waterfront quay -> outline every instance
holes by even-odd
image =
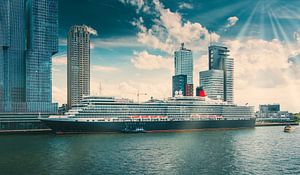
[[[51,114],[28,113],[0,113],[0,133],[13,133],[34,132],[49,131],[49,128],[43,123],[39,120],[39,117],[46,118]]]

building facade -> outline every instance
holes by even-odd
[[[75,104],[78,104],[83,97],[90,94],[90,33],[87,26],[84,25],[80,26],[72,26],[69,32],[68,37],[68,53],[67,58],[68,70],[67,79],[68,77],[67,88],[67,98],[68,108]]]
[[[176,75],[172,77],[172,95],[173,97],[180,94],[181,93],[182,95],[186,94],[187,77],[186,75],[185,75]]]
[[[193,93],[194,89],[193,84],[186,84],[185,87],[185,94],[183,95],[188,96],[192,96],[195,94]]]
[[[193,96],[193,58],[192,51],[184,47],[184,43],[182,43],[181,48],[178,50],[174,52],[174,56],[175,76],[178,75],[186,75],[187,77],[187,81],[186,85],[189,90],[188,96]],[[187,93],[183,94],[186,95],[186,94]]]
[[[208,50],[209,62],[209,71],[212,70],[221,70],[219,71],[213,71],[209,73],[205,71],[203,72],[202,73],[202,78],[209,78],[206,76],[213,76],[211,77],[215,80],[211,80],[211,83],[216,83],[215,81],[221,77],[221,72],[223,75],[222,81],[219,82],[223,82],[222,88],[223,87],[221,98],[222,100],[231,103],[235,102],[234,101],[234,59],[230,57],[229,56],[229,52],[230,52],[227,47],[219,46],[211,45],[213,46],[209,46]],[[215,92],[220,86],[216,87],[215,88],[211,85],[205,84],[207,85],[201,84],[202,83],[208,83],[207,80],[201,80],[201,71],[200,73],[200,84],[207,92],[208,96],[213,96],[215,99],[216,95],[210,95],[209,91],[214,94],[220,94]],[[209,87],[215,89],[208,89]]]
[[[202,86],[207,96],[211,99],[224,101],[224,74],[223,70],[206,70],[208,71],[203,71],[199,73],[200,81],[200,86]]]
[[[1,22],[0,36],[0,112],[48,112],[53,113],[57,111],[57,104],[52,103],[52,57],[58,50],[58,0],[2,0],[0,4],[0,24]]]
[[[287,111],[281,111],[280,106],[280,104],[266,104],[262,105],[259,105],[259,110],[256,114],[257,118],[264,119],[262,118],[271,119],[275,119],[277,118],[284,119],[282,118],[291,119],[293,118],[293,115]]]
[[[184,44],[182,44],[181,48],[174,53],[175,57],[174,59],[175,65],[175,75],[187,75],[187,84],[193,84],[193,58],[192,51],[188,49],[184,48]]]
[[[275,113],[280,111],[280,104],[266,104],[264,105],[259,105],[259,112],[264,113]]]

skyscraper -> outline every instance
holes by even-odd
[[[27,43],[26,72],[26,97],[27,107],[29,111],[37,111],[41,109],[46,108],[43,110],[51,110],[47,109],[49,105],[52,101],[52,56],[58,52],[58,0],[27,0],[26,3],[26,8],[28,15],[27,19],[30,26],[27,27],[27,38],[26,45]],[[57,104],[56,109],[57,111]]]
[[[208,71],[200,72],[200,85],[202,85],[207,92],[207,95],[210,96],[217,97],[213,94],[216,94],[221,95],[215,91],[217,87],[212,86],[214,85],[212,84],[218,85],[218,89],[219,88],[221,87],[220,83],[222,82],[222,87],[223,87],[221,99],[230,103],[233,103],[234,99],[233,89],[233,85],[234,59],[229,57],[229,51],[227,47],[212,45],[214,46],[209,46],[209,69]],[[222,81],[220,78],[222,74]],[[206,80],[210,79],[210,81]],[[206,83],[205,85],[202,83]],[[219,83],[216,82],[219,81]]]
[[[52,104],[52,75],[51,71],[52,63],[51,57],[58,51],[58,4],[57,0],[2,0],[0,4],[0,24],[1,22],[0,32],[0,111],[5,112],[53,112],[57,111],[57,104]]]
[[[68,36],[68,56],[67,54],[68,60],[68,80],[67,87],[68,91],[67,96],[68,94],[67,102],[69,107],[80,102],[80,101],[84,95],[90,95],[90,34],[89,29],[86,25],[78,26],[71,26]]]
[[[175,75],[186,75],[187,77],[187,85],[186,85],[189,91],[187,92],[190,92],[183,95],[193,96],[193,58],[192,51],[186,48],[184,48],[184,43],[182,43],[181,48],[174,53],[175,57],[174,56],[175,68]],[[174,92],[173,93],[174,95]]]

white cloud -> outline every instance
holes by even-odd
[[[61,55],[54,56],[52,59],[52,61],[53,65],[67,65],[67,54],[59,54]]]
[[[211,33],[204,27],[199,23],[194,23],[189,21],[183,22],[181,14],[177,12],[173,12],[169,9],[164,7],[165,6],[158,1],[153,1],[155,11],[156,15],[153,20],[154,24],[150,27],[145,27],[143,18],[140,18],[132,23],[134,25],[140,30],[137,35],[139,43],[142,43],[151,48],[158,49],[167,53],[172,54],[180,45],[183,41],[188,47],[194,51],[198,51],[204,48],[198,46],[208,46],[210,41],[214,42],[219,40],[219,35],[215,33]]]
[[[122,3],[125,4],[129,4],[136,7],[137,9],[136,8],[136,13],[140,13],[138,12],[142,11],[146,13],[150,13],[150,9],[149,6],[147,6],[145,2],[143,1],[145,0],[118,0]]]
[[[299,79],[300,77],[300,53],[299,53],[295,55],[293,55],[288,58],[289,67],[288,71],[289,69],[290,76],[294,77],[295,79]]]
[[[300,83],[299,76],[300,78],[300,67],[298,63],[300,62],[297,55],[291,57],[293,51],[297,50],[296,47],[277,40],[268,41],[260,39],[248,39],[244,40],[228,40],[224,43],[229,47],[231,56],[235,59],[235,80],[234,84],[236,93],[235,92],[236,102],[241,104],[249,102],[251,104],[256,106],[263,103],[271,103],[275,102],[282,103],[284,109],[288,109],[295,112],[300,107],[300,103],[296,100],[300,98],[300,92],[295,89],[299,89]]]
[[[115,67],[107,66],[93,65],[92,68],[93,71],[106,72],[118,72],[121,70],[119,68]]]
[[[96,30],[89,26],[86,26],[89,33],[96,36],[98,35],[98,32]]]
[[[247,86],[254,85],[258,88],[263,87],[267,88],[271,88],[282,85],[286,78],[282,71],[287,69],[289,65],[287,60],[290,54],[286,52],[283,43],[277,40],[270,41],[266,41],[261,39],[250,39],[242,41],[236,40],[231,40],[225,41],[225,45],[227,45],[231,50],[231,54],[235,59],[235,73],[237,81],[247,81]],[[276,75],[276,79],[272,79],[270,76],[274,75],[278,72],[282,74]],[[273,81],[278,81],[277,83]]]
[[[235,25],[239,19],[239,18],[235,16],[231,16],[233,17],[230,17],[227,19],[228,23],[226,26],[226,28],[227,28],[231,27]]]
[[[182,3],[179,3],[179,8],[182,9],[193,9],[193,5],[189,3],[184,2],[180,2]]]
[[[172,70],[173,64],[172,59],[170,58],[163,58],[162,56],[158,55],[152,55],[147,52],[147,51],[144,51],[140,52],[134,52],[134,56],[131,60],[131,61],[136,68],[141,69],[149,70],[162,69],[167,69]]]
[[[66,95],[67,89],[65,88],[54,86],[52,87],[53,100],[54,102],[58,102],[60,105],[66,103],[67,99],[66,99],[67,97],[67,93]]]

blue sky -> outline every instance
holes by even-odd
[[[228,46],[231,51],[231,55],[235,60],[235,101],[239,104],[247,103],[254,105],[269,103],[281,103],[283,109],[297,112],[300,108],[299,95],[300,57],[300,16],[296,8],[300,6],[300,1],[294,0],[285,1],[281,0],[209,0],[188,0],[184,1],[166,0],[156,0],[152,1],[140,0],[59,0],[59,34],[60,42],[59,53],[53,57],[53,100],[62,103],[66,103],[66,39],[69,28],[73,25],[85,24],[96,30],[98,34],[91,36],[91,88],[92,94],[99,94],[99,84],[101,84],[101,95],[121,96],[136,99],[137,90],[149,94],[140,98],[144,101],[152,96],[159,98],[167,98],[171,93],[171,77],[173,73],[173,52],[179,47],[179,43],[185,42],[187,47],[193,50],[194,62],[194,84],[199,85],[198,75],[200,71],[207,69],[207,48],[210,43]]]

